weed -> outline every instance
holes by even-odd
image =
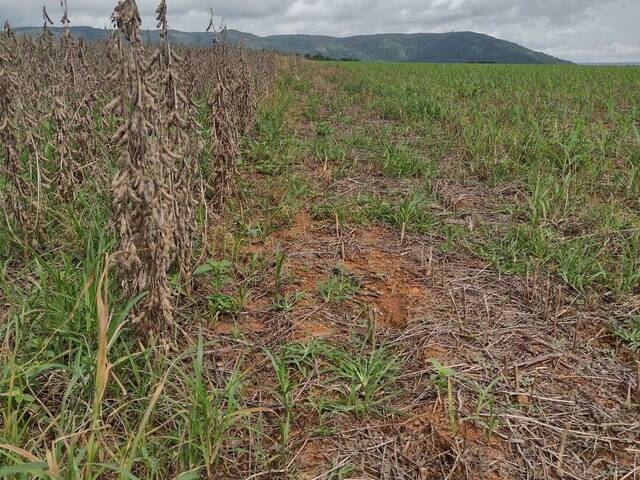
[[[274,271],[275,281],[275,288],[276,292],[280,293],[282,286],[282,270],[286,257],[285,253],[278,250],[277,249],[275,257],[275,267]]]
[[[430,379],[434,384],[439,391],[443,392],[447,390],[448,382],[449,377],[453,376],[454,374],[453,370],[447,367],[444,367],[437,359],[433,358],[429,361],[431,361],[433,368],[435,369],[435,373],[431,375]]]
[[[498,425],[498,420],[499,418],[495,410],[495,400],[491,394],[492,390],[502,378],[498,377],[484,387],[476,386],[476,406],[473,415],[464,418],[463,421],[472,420],[479,422],[483,425],[486,439],[489,441]],[[485,414],[483,414],[485,410],[489,411]]]
[[[318,290],[323,300],[327,303],[336,303],[345,301],[349,299],[359,291],[361,287],[359,280],[356,277],[337,268],[333,270],[326,281],[318,284]]]
[[[616,326],[614,329],[614,333],[618,338],[629,346],[633,351],[640,352],[640,317],[635,317],[628,320],[624,323]]]
[[[338,388],[342,391],[342,401],[334,405],[337,410],[359,415],[365,415],[371,412],[381,414],[385,411],[387,402],[393,397],[392,387],[394,378],[399,368],[398,358],[390,353],[385,346],[380,346],[369,352],[360,351],[354,354],[338,348],[328,349],[324,351],[330,365],[328,369],[336,375],[336,380],[342,381]]]
[[[606,278],[606,272],[598,258],[597,245],[588,240],[577,240],[563,243],[558,246],[554,257],[558,263],[558,272],[560,276],[564,281],[578,290],[582,290],[601,279]]]
[[[291,344],[286,346],[285,356],[288,364],[292,366],[305,377],[307,377],[310,371],[316,369],[320,358],[329,347],[319,340],[313,340],[308,342]]]
[[[333,130],[330,125],[325,122],[321,122],[316,125],[316,129],[315,129],[317,137],[327,137],[332,135],[333,134]]]
[[[326,137],[319,137],[314,143],[313,147],[316,158],[322,161],[326,170],[330,163],[340,165],[345,162],[347,154],[343,147],[334,139]]]
[[[278,388],[274,390],[274,394],[283,412],[278,421],[280,436],[280,454],[282,457],[283,464],[286,464],[286,457],[288,449],[290,432],[294,417],[294,409],[293,384],[290,377],[289,370],[285,356],[281,355],[277,356],[270,352],[266,352],[270,359],[275,372]]]
[[[445,224],[443,227],[443,232],[445,236],[445,243],[441,246],[442,251],[446,253],[450,252],[453,248],[456,240],[464,235],[465,231],[463,228],[458,225],[452,224]]]
[[[213,318],[217,318],[221,314],[230,314],[237,313],[241,309],[240,302],[234,297],[228,295],[217,293],[215,293],[208,296],[210,312]]]
[[[211,472],[219,457],[221,449],[229,431],[237,425],[245,417],[251,414],[255,411],[241,408],[239,397],[241,382],[241,375],[236,369],[225,379],[222,388],[212,388],[207,382],[204,359],[204,341],[200,334],[192,363],[192,373],[178,369],[180,375],[185,383],[191,404],[186,412],[186,427],[187,440],[179,454],[183,462],[189,465],[204,465],[206,471]]]
[[[274,300],[273,305],[274,308],[279,311],[288,312],[292,310],[295,306],[297,304],[305,298],[307,292],[301,291],[290,294],[277,294]]]
[[[426,175],[433,176],[435,168],[432,165],[420,158],[417,152],[407,145],[399,145],[394,142],[386,141],[383,145],[383,154],[384,162],[381,170],[387,175],[392,176],[400,176],[407,177],[421,175]]]
[[[346,480],[351,477],[352,474],[357,471],[356,467],[352,465],[334,465],[329,471],[327,475],[327,480]]]
[[[245,302],[249,292],[246,286],[239,288],[238,296],[233,296],[223,292],[223,287],[231,283],[232,279],[229,272],[232,264],[226,260],[216,261],[212,260],[197,268],[194,273],[195,276],[207,274],[211,274],[211,282],[212,293],[208,295],[209,308],[213,318],[217,318],[221,314],[230,314],[237,313]]]
[[[416,191],[406,198],[399,202],[394,203],[375,197],[360,197],[359,202],[364,205],[365,214],[369,217],[389,223],[400,228],[400,233],[401,239],[403,242],[406,233],[415,233],[422,234],[427,233],[433,228],[434,220],[430,213],[427,198],[422,194]]]

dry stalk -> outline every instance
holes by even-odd
[[[38,38],[38,41],[41,47],[47,48],[51,48],[53,44],[53,35],[50,30],[48,26],[54,24],[49,16],[45,6],[43,6],[42,14],[43,24],[42,32]]]
[[[175,246],[172,221],[174,200],[170,192],[171,173],[163,162],[167,155],[162,149],[158,136],[159,110],[157,94],[152,85],[152,67],[156,66],[161,54],[157,52],[149,58],[145,58],[140,31],[141,20],[135,0],[120,0],[111,19],[121,34],[116,43],[121,56],[120,61],[126,64],[128,74],[120,80],[129,82],[123,90],[122,105],[129,106],[123,110],[122,123],[115,136],[115,140],[124,147],[120,163],[121,168],[112,182],[113,198],[115,208],[114,217],[119,229],[120,241],[120,251],[117,260],[121,282],[126,293],[132,297],[146,291],[146,295],[138,306],[136,320],[143,323],[144,332],[163,335],[172,323],[173,315],[172,295],[168,275]],[[128,41],[128,48],[123,43],[123,39]],[[116,67],[116,71],[122,72],[121,67]]]
[[[197,170],[195,158],[198,142],[189,132],[198,131],[192,103],[184,92],[183,84],[176,68],[184,60],[172,49],[169,38],[166,0],[162,0],[156,12],[162,40],[162,54],[160,58],[161,108],[161,122],[159,131],[161,150],[161,161],[166,171],[170,173],[170,195],[173,199],[173,204],[174,244],[176,249],[175,260],[182,278],[188,286],[193,268],[194,250],[193,240],[196,234],[196,209],[199,198],[196,191]]]
[[[239,140],[238,132],[230,114],[230,107],[229,90],[224,84],[219,73],[209,100],[209,106],[211,114],[211,122],[212,148],[211,157],[213,161],[215,170],[213,181],[213,205],[218,207],[222,206],[225,200],[233,189],[233,175],[235,171],[235,161],[240,152],[238,144]]]
[[[77,175],[80,171],[74,159],[68,135],[70,131],[70,120],[68,116],[68,108],[63,98],[62,94],[54,90],[53,103],[53,109],[54,139],[58,159],[57,172],[57,185],[60,195],[65,199],[71,198],[76,190],[76,186],[79,181]]]
[[[13,231],[12,224],[16,226],[19,231],[13,234],[21,234],[25,248],[34,241],[38,230],[38,221],[39,204],[34,205],[34,186],[29,176],[31,169],[29,159],[24,161],[21,154],[23,141],[19,134],[23,130],[18,122],[18,99],[19,85],[18,78],[13,68],[15,59],[12,53],[11,43],[15,41],[8,23],[6,23],[4,36],[0,41],[0,141],[2,145],[2,156],[3,162],[0,166],[0,175],[6,179],[5,191],[2,197],[3,210],[7,228]]]

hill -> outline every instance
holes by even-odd
[[[235,43],[241,42],[250,47],[261,49],[273,49],[287,53],[296,53],[310,55],[319,54],[333,58],[353,58],[364,61],[447,63],[506,63],[529,64],[565,64],[570,62],[528,49],[515,43],[495,38],[488,35],[471,32],[360,35],[342,38],[318,35],[275,35],[263,37],[234,30],[228,30],[228,40]],[[203,32],[184,32],[175,30],[170,33],[175,42],[194,45],[204,45],[211,42],[211,35]],[[97,40],[106,38],[107,31],[88,27],[72,27],[72,33],[87,40]],[[40,28],[24,27],[15,29],[17,32],[29,35],[38,35]],[[145,31],[144,35],[152,41],[158,41],[158,31]],[[59,33],[61,28],[53,28],[54,33]]]

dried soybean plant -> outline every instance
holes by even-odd
[[[69,135],[71,129],[66,96],[64,90],[65,85],[64,80],[53,81],[52,88],[52,96],[53,110],[52,114],[54,131],[54,142],[58,161],[56,182],[59,193],[64,199],[68,199],[72,197],[76,190],[77,183],[79,183],[78,175],[80,171],[80,167],[76,164],[72,151]],[[70,37],[64,41],[71,42]]]
[[[123,148],[119,171],[112,184],[116,220],[119,230],[121,251],[117,258],[120,269],[120,277],[126,293],[131,296],[147,292],[138,309],[138,320],[143,320],[144,330],[160,335],[166,334],[173,318],[174,303],[169,282],[169,269],[175,267],[179,272],[182,280],[188,284],[193,266],[194,239],[197,232],[196,211],[198,207],[196,157],[200,142],[194,135],[198,131],[193,103],[186,97],[177,67],[183,60],[170,45],[166,0],[161,1],[156,11],[162,44],[149,55],[145,55],[140,34],[141,21],[135,0],[122,0],[118,4],[112,17],[119,33],[112,42],[120,57],[111,77],[120,81],[122,85],[121,95],[108,104],[109,110],[122,117],[122,124],[116,134],[116,139]]]
[[[272,54],[264,52],[255,52],[241,46],[231,45],[227,40],[226,29],[223,23],[216,29],[214,25],[213,11],[206,31],[212,33],[212,45],[205,49],[195,49],[185,66],[195,81],[194,89],[200,98],[206,99],[206,114],[207,132],[205,157],[209,160],[205,163],[207,195],[210,205],[217,209],[224,204],[225,200],[233,191],[234,178],[236,174],[236,162],[241,152],[240,145],[241,139],[255,124],[258,100],[267,90],[266,84],[271,82],[275,76],[275,60]]]
[[[63,198],[68,199],[77,191],[85,176],[85,170],[90,167],[94,178],[104,178],[104,174],[98,161],[98,143],[102,130],[96,127],[96,122],[93,116],[100,95],[104,93],[100,84],[99,72],[100,66],[93,63],[101,57],[95,55],[89,61],[84,42],[77,40],[73,37],[69,28],[70,21],[66,0],[61,0],[60,4],[63,10],[62,23],[63,31],[54,54],[57,69],[53,85],[54,124],[56,136],[56,146],[60,160],[57,172],[57,187]]]
[[[48,14],[45,6],[43,6],[42,14],[43,24],[41,35],[38,37],[38,41],[41,47],[45,48],[53,46],[53,35],[49,29],[49,25],[53,25],[54,23]]]
[[[149,58],[145,57],[140,31],[141,19],[135,0],[120,0],[113,13],[112,20],[120,33],[115,42],[121,55],[119,60],[126,65],[126,70],[116,65],[116,71],[124,85],[121,100],[112,102],[111,107],[121,106],[122,123],[114,138],[123,148],[119,170],[112,183],[115,220],[119,231],[120,250],[116,258],[121,282],[126,294],[131,297],[147,292],[137,307],[136,321],[143,322],[143,331],[161,335],[167,332],[173,318],[172,296],[168,274],[175,248],[173,232],[173,199],[170,192],[171,173],[163,163],[162,147],[158,139],[158,108],[157,93],[152,84],[152,68],[157,66],[159,51]]]
[[[256,117],[257,109],[257,101],[256,86],[254,78],[248,66],[245,49],[240,48],[238,59],[238,81],[236,86],[235,95],[236,109],[238,113],[238,127],[240,132],[245,135],[253,128]]]
[[[4,40],[7,40],[11,42],[11,44],[15,44],[16,40],[16,38],[15,34],[12,29],[10,24],[9,21],[5,21],[3,31],[0,37]]]
[[[67,201],[74,196],[83,180],[83,162],[90,159],[82,154],[86,153],[83,143],[87,132],[77,127],[83,122],[82,115],[87,115],[86,108],[91,108],[91,105],[84,105],[86,86],[80,79],[78,73],[81,63],[80,45],[73,37],[69,29],[69,19],[66,1],[60,2],[63,9],[62,23],[63,31],[58,41],[53,40],[47,25],[52,23],[47,11],[43,9],[44,24],[42,37],[44,41],[39,58],[44,66],[34,76],[38,84],[39,95],[47,100],[39,103],[46,110],[50,104],[50,111],[43,112],[43,117],[51,116],[52,124],[53,146],[55,150],[56,164],[52,169],[58,194]],[[82,75],[83,80],[91,75]]]
[[[28,222],[25,215],[25,208],[22,204],[24,197],[24,180],[22,174],[22,166],[17,146],[15,118],[16,114],[15,98],[18,87],[17,75],[12,70],[12,50],[9,45],[12,33],[8,21],[5,25],[5,32],[0,41],[0,138],[2,142],[3,155],[2,174],[7,180],[9,190],[2,196],[7,224],[11,225],[8,215],[9,211],[25,231]]]
[[[194,249],[193,240],[196,234],[196,209],[198,205],[196,156],[199,143],[194,133],[199,129],[195,122],[195,113],[193,104],[186,95],[176,65],[183,63],[183,59],[178,55],[169,42],[169,35],[166,0],[162,0],[156,11],[162,44],[161,54],[159,59],[160,87],[160,114],[159,135],[161,161],[166,171],[170,172],[169,181],[170,194],[173,201],[172,220],[176,256],[175,260],[182,279],[189,285],[193,265]]]
[[[209,135],[209,157],[213,167],[213,175],[208,181],[211,200],[214,207],[221,207],[233,189],[233,175],[235,171],[235,162],[240,153],[239,142],[239,134],[236,121],[233,116],[233,105],[230,86],[235,80],[230,67],[233,61],[228,54],[229,48],[224,35],[221,41],[218,33],[213,26],[213,11],[211,11],[211,17],[206,31],[212,33],[212,46],[210,47],[207,64],[211,67],[209,78],[213,78],[213,86],[205,88],[207,95],[207,107],[210,124]],[[224,25],[220,25],[220,31],[226,32]]]
[[[39,230],[39,218],[40,206],[39,202],[41,181],[39,165],[32,169],[30,156],[26,155],[26,159],[22,156],[25,140],[23,125],[20,124],[19,85],[18,77],[15,71],[16,60],[14,54],[16,47],[16,40],[8,22],[6,22],[4,32],[0,40],[0,138],[3,162],[0,166],[0,176],[6,180],[2,197],[3,211],[7,229],[14,233],[15,238],[21,236],[25,248],[34,242]],[[31,177],[35,169],[37,177],[35,185]]]
[[[126,297],[142,296],[133,314],[144,332],[165,333],[173,322],[175,301],[169,279],[176,272],[188,293],[196,241],[203,239],[203,255],[207,250],[208,205],[205,190],[209,187],[213,204],[221,205],[231,190],[242,137],[254,123],[258,97],[265,91],[275,64],[272,56],[231,45],[221,36],[208,48],[176,47],[170,43],[166,0],[161,0],[156,12],[161,43],[144,48],[141,36],[141,20],[135,0],[120,0],[112,15],[115,28],[107,42],[83,42],[73,37],[66,1],[60,1],[62,33],[57,39],[49,28],[54,23],[44,8],[42,32],[35,38],[17,37],[7,22],[0,38],[0,163],[2,219],[18,243],[53,249],[61,248],[56,237],[47,237],[46,232],[57,232],[62,219],[48,215],[62,205],[74,208],[77,200],[106,190],[111,176],[112,224],[120,242],[114,259]],[[205,183],[200,170],[214,172]]]
[[[214,166],[214,177],[210,180],[213,190],[213,205],[220,207],[233,190],[233,177],[235,170],[235,162],[240,153],[239,144],[239,133],[231,116],[230,99],[230,92],[223,82],[222,77],[218,74],[208,100],[211,119],[211,160]]]

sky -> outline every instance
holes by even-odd
[[[529,48],[576,62],[640,62],[640,0],[276,0],[167,0],[170,27],[186,31],[203,31],[208,24],[209,10],[212,6],[219,22],[222,16],[227,27],[261,35],[289,33],[321,34],[339,36],[379,33],[401,33],[475,31],[518,43]],[[40,25],[42,5],[46,5],[50,15],[56,21],[61,17],[60,0],[0,0],[0,21],[9,20],[14,27]],[[116,0],[68,0],[69,16],[74,26],[105,27]],[[144,28],[155,28],[153,14],[158,0],[138,0]]]

